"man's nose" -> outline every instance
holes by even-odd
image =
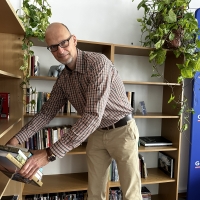
[[[62,47],[58,46],[58,51],[57,49],[58,53],[62,54],[64,51],[64,49]]]

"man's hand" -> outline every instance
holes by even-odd
[[[14,137],[10,139],[6,144],[7,146],[8,144],[11,145],[15,146],[19,144],[19,142],[16,137]]]
[[[31,180],[38,170],[40,168],[48,164],[50,162],[47,159],[47,153],[45,149],[41,150],[31,150],[31,152],[33,155],[28,159],[24,165],[19,171],[19,172],[22,176]]]

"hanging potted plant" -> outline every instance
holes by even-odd
[[[189,12],[189,4],[191,0],[151,0],[153,1],[146,0],[142,0],[138,5],[138,10],[142,8],[144,9],[144,17],[137,19],[141,26],[141,44],[146,47],[153,47],[153,49],[149,55],[149,60],[153,65],[154,72],[151,76],[162,76],[157,70],[159,66],[164,64],[166,57],[166,53],[170,50],[174,53],[177,58],[180,56],[184,56],[184,62],[176,64],[180,71],[180,75],[177,81],[179,83],[183,83],[186,78],[193,78],[196,72],[200,70],[200,52],[198,52],[198,48],[200,48],[200,42],[198,39],[199,32],[198,23],[193,13]],[[186,98],[182,101],[175,101],[175,96],[172,89],[172,93],[168,103],[172,103],[172,102],[180,108],[180,114],[184,112],[185,120],[187,122],[183,122],[183,126],[181,131],[186,130],[187,128],[189,113],[194,112],[192,108],[189,108],[188,103]]]
[[[51,8],[48,2],[48,0],[36,0],[32,1],[28,0],[23,0],[21,9],[23,13],[23,14],[19,16],[24,26],[25,30],[25,34],[23,40],[22,49],[24,52],[23,60],[23,64],[20,68],[23,72],[23,80],[21,84],[21,86],[24,90],[25,94],[26,93],[26,89],[28,86],[30,89],[29,93],[35,93],[35,89],[34,91],[29,85],[30,73],[29,67],[29,61],[30,57],[34,55],[34,52],[30,49],[33,45],[32,38],[35,37],[42,41],[44,41],[45,32],[47,27],[50,23],[49,24],[49,19],[52,15]],[[32,101],[28,103],[35,107],[35,102],[33,99]],[[27,104],[27,102],[24,103]],[[19,11],[18,9],[17,12]]]

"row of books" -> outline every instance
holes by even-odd
[[[26,113],[30,113],[33,114],[37,113],[41,110],[42,106],[45,102],[47,102],[50,97],[50,93],[48,92],[40,92],[36,91],[36,89],[33,90],[32,88],[27,88],[26,99]],[[65,103],[59,111],[59,113],[77,113],[76,109],[74,108],[72,104],[69,101]]]
[[[87,200],[87,191],[76,191],[74,192],[68,192],[52,193],[43,194],[27,195],[25,196],[25,200]]]
[[[87,200],[87,191],[77,191],[75,192],[70,192],[52,193],[43,194],[27,195],[25,196],[25,200]],[[123,200],[123,195],[120,187],[114,187],[109,189],[109,200]],[[143,186],[142,185],[141,192],[143,200],[151,200],[151,193],[148,189],[147,187]]]
[[[109,200],[123,200],[123,194],[121,189],[119,188],[121,187],[112,187],[114,188],[110,188],[109,193]],[[151,200],[151,193],[146,186],[142,186],[141,191],[142,196],[142,200]]]
[[[10,93],[0,92],[0,119],[7,119],[9,118],[10,102]]]
[[[31,184],[37,186],[42,186],[42,178],[43,174],[42,172],[42,168],[39,169],[34,176],[32,180],[30,180],[27,178],[22,177],[18,172],[19,169],[24,165],[28,158],[32,156],[32,153],[28,151],[28,149],[9,145],[5,146],[6,145],[0,145],[0,171],[2,172],[8,177],[13,180],[21,182],[28,184]]]
[[[119,181],[119,177],[117,165],[116,161],[113,158],[110,166],[109,180],[113,182],[115,182]],[[144,160],[144,156],[143,156],[140,154],[138,154],[139,163],[139,167],[141,178],[147,178],[148,176],[147,166],[145,161]]]
[[[46,127],[42,129],[36,133],[31,137],[30,137],[28,141],[25,142],[25,147],[28,149],[32,150],[36,150],[43,149],[49,147],[62,137],[66,132],[67,134],[68,129],[71,128],[71,125],[61,125],[63,126],[50,127]]]

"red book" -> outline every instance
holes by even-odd
[[[0,113],[0,118],[4,119],[8,119],[9,117],[9,109],[10,97],[10,93],[0,93],[0,97],[3,98],[2,105]]]
[[[33,56],[35,55],[31,56],[31,76],[34,76],[34,72],[35,62],[35,56]]]

